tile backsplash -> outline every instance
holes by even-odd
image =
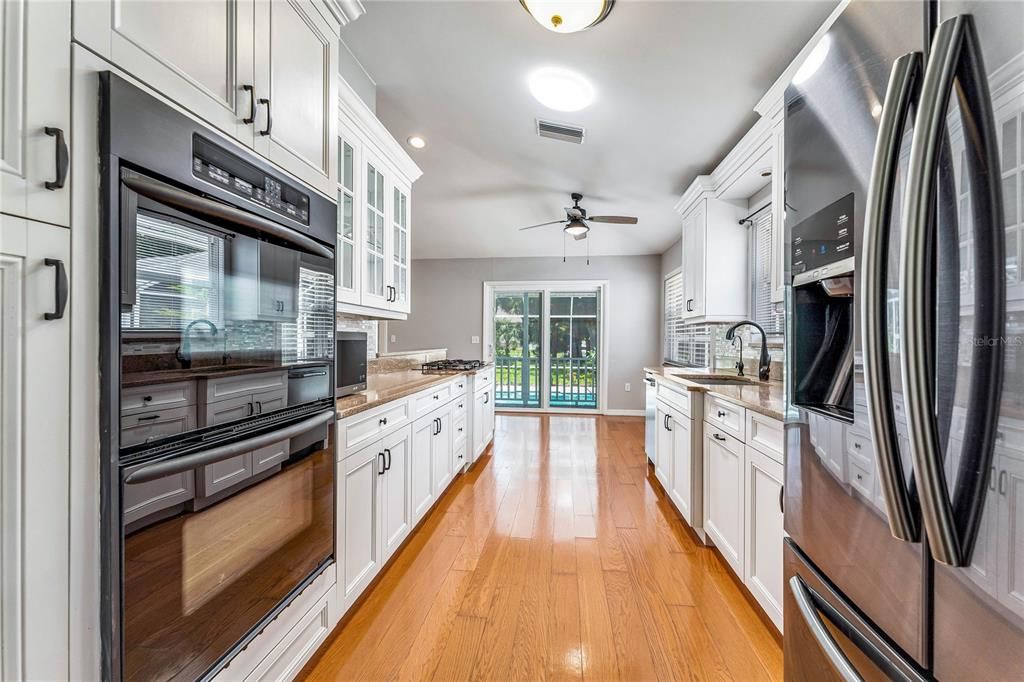
[[[710,324],[688,325],[683,328],[681,344],[690,349],[688,356],[693,358],[692,365],[717,370],[734,370],[739,357],[739,342],[725,340],[725,335],[731,324]],[[760,355],[760,335],[753,327],[744,327],[736,331],[736,336],[742,338],[744,373],[750,376],[756,376]],[[782,339],[777,337],[774,341],[770,336],[768,343],[771,362],[771,379],[782,380],[785,355]]]

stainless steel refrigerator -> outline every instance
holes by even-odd
[[[874,2],[854,0],[808,55],[786,92],[785,151],[789,417],[786,429],[785,514],[785,667],[787,679],[1019,679],[1024,676],[1024,272],[1024,2]]]

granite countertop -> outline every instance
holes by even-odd
[[[714,375],[730,375],[730,372],[718,371],[714,372],[672,367],[645,367],[643,371],[651,373],[659,380],[680,384],[689,390],[705,392],[724,399],[778,420],[784,420],[785,405],[783,383],[774,381],[762,382],[752,378],[749,383],[721,384],[707,385],[688,380],[688,377],[698,378]]]
[[[298,367],[323,365],[328,363],[315,361],[268,365],[242,364],[232,366],[216,365],[186,369],[175,369],[135,372],[122,373],[121,388],[129,388],[203,379],[280,371],[287,371],[292,368]]]
[[[407,396],[433,386],[441,384],[461,375],[472,375],[493,365],[488,364],[483,367],[474,370],[437,373],[426,373],[419,370],[401,370],[370,374],[367,379],[367,389],[351,395],[337,399],[337,418],[342,419]]]

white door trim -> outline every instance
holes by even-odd
[[[601,308],[599,318],[599,335],[601,346],[599,354],[599,400],[597,410],[583,410],[571,408],[547,408],[547,387],[543,384],[549,368],[549,354],[546,349],[542,349],[542,384],[540,388],[543,408],[517,408],[525,412],[606,414],[608,390],[607,383],[610,333],[607,321],[610,308],[610,285],[608,280],[523,280],[519,281],[484,281],[483,286],[483,302],[482,357],[485,362],[494,362],[493,341],[493,304],[495,292],[504,291],[542,291],[543,307],[541,337],[543,343],[548,337],[548,317],[551,293],[578,291],[582,289],[596,289],[600,292]]]

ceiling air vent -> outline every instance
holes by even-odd
[[[584,128],[540,119],[536,120],[537,133],[540,137],[544,137],[578,144],[582,144],[585,132]]]

